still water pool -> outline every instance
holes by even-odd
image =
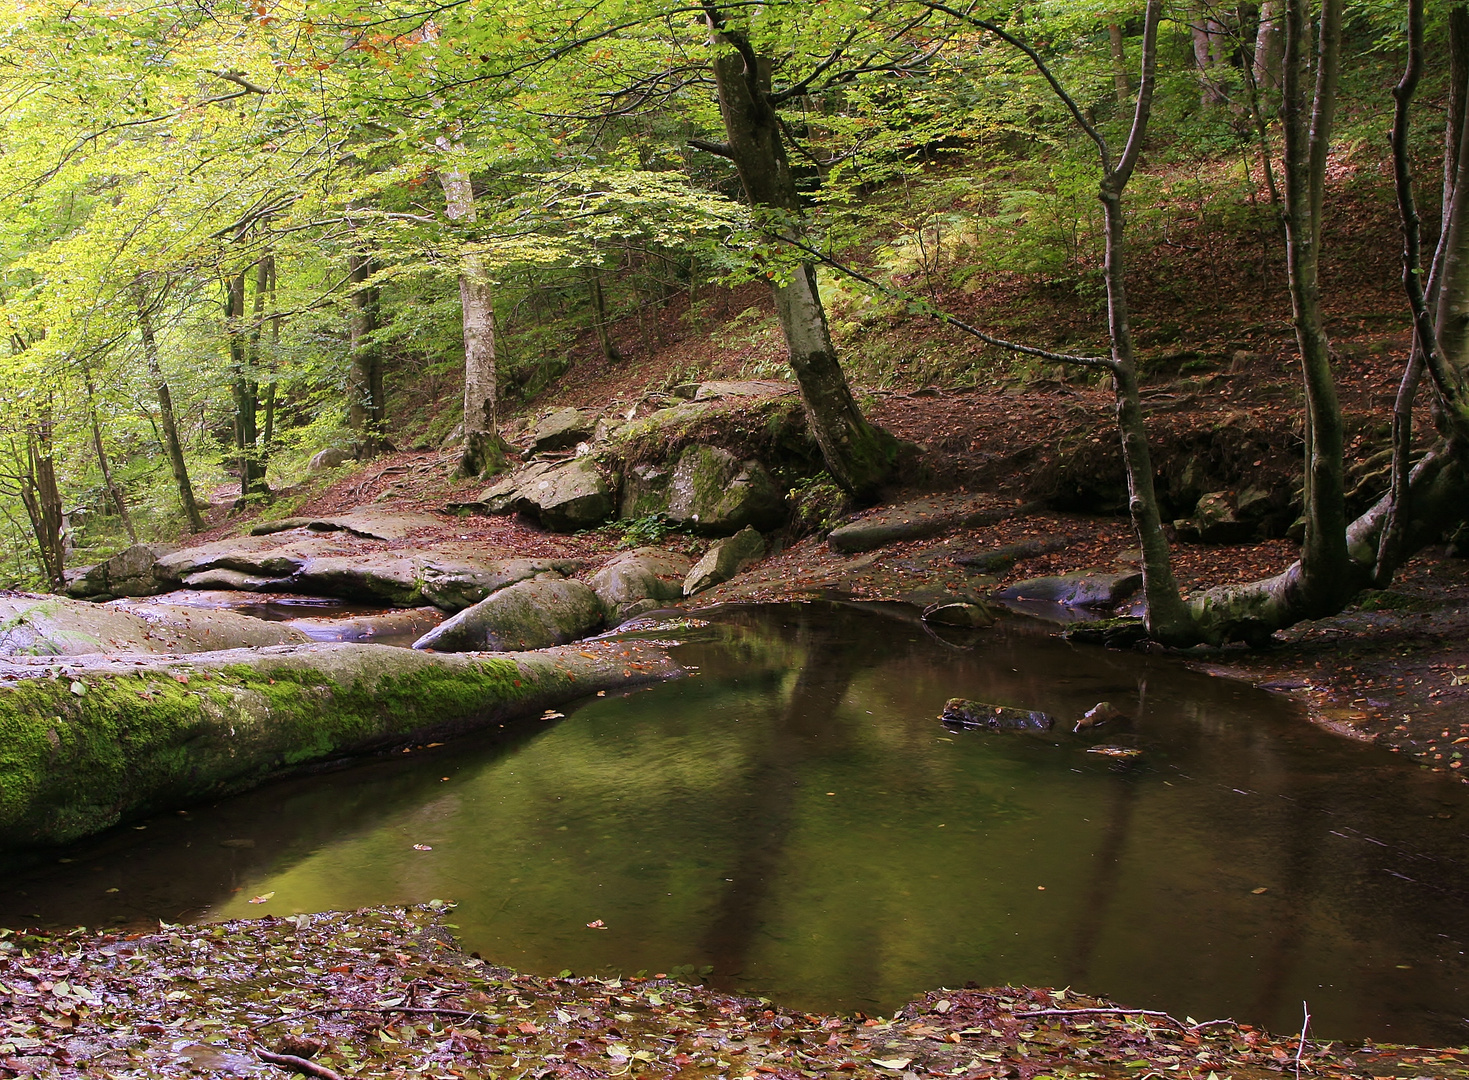
[[[1014,623],[944,642],[900,612],[826,605],[726,608],[705,627],[677,630],[677,655],[694,677],[628,694],[588,700],[559,719],[532,722],[333,774],[296,780],[108,836],[47,866],[11,876],[0,898],[0,924],[106,924],[149,919],[217,919],[453,898],[460,939],[488,959],[535,972],[686,972],[712,968],[709,982],[799,1007],[889,1011],[926,987],[1005,982],[1069,986],[1203,1020],[1228,1016],[1293,1032],[1308,1000],[1320,1036],[1464,1043],[1469,1037],[1469,802],[1465,788],[1379,751],[1320,733],[1279,697],[1155,658],[1068,645]],[[935,717],[951,695],[1044,710],[1068,721],[1105,698],[1132,718],[1091,735],[1008,735],[946,730]],[[1129,766],[1087,751],[1099,741],[1138,747],[1144,757]]]

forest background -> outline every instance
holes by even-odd
[[[0,504],[10,585],[59,589],[68,571],[141,539],[170,539],[205,527],[208,507],[284,516],[313,490],[306,461],[330,445],[359,457],[456,441],[460,475],[494,468],[503,422],[575,371],[672,386],[736,355],[737,375],[798,380],[830,484],[858,505],[896,477],[897,449],[864,419],[864,389],[1102,381],[1115,387],[1131,510],[1145,553],[1151,631],[1166,641],[1248,638],[1340,606],[1462,518],[1463,328],[1455,211],[1469,65],[1469,17],[1459,5],[1305,2],[1225,6],[1085,2],[959,8],[943,3],[578,3],[182,4],[6,3],[0,10],[0,302],[10,346],[0,368]],[[1145,384],[1217,370],[1259,347],[1298,375],[1302,410],[1286,427],[1305,461],[1298,498],[1303,558],[1292,574],[1186,606],[1172,580],[1138,396]],[[1369,323],[1405,374],[1393,406],[1349,446],[1334,408],[1332,330]],[[1320,260],[1335,241],[1352,267],[1328,282],[1353,294],[1323,314]],[[1349,455],[1380,483],[1350,508]],[[1143,268],[1135,311],[1126,305],[1127,258]]]

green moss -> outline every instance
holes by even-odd
[[[464,729],[527,698],[575,684],[549,667],[529,674],[507,658],[451,664],[426,663],[401,672],[359,673],[339,681],[301,666],[236,666],[188,676],[187,684],[161,674],[87,676],[75,683],[86,692],[75,693],[72,678],[24,680],[0,691],[0,847],[64,842],[158,808],[239,790],[306,762],[375,749],[424,731]]]

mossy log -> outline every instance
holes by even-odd
[[[193,654],[186,658],[113,660],[82,656],[48,666],[8,664],[0,688],[0,851],[65,843],[148,814],[230,794],[311,765],[411,742],[455,735],[606,690],[676,677],[682,671],[661,649],[632,642],[586,642],[528,653],[434,655],[374,644],[327,643]]]

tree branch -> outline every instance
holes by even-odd
[[[690,138],[686,143],[692,148],[726,158],[733,159],[734,151],[729,145],[697,138]]]

